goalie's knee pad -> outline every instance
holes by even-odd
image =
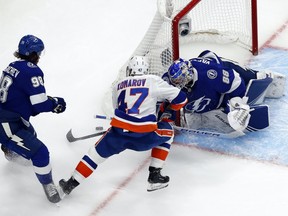
[[[283,96],[284,95],[286,79],[286,76],[280,73],[268,71],[262,71],[257,73],[257,79],[262,79],[266,77],[267,76],[272,78],[273,80],[271,84],[269,86],[265,95],[265,97],[272,98],[279,98]]]

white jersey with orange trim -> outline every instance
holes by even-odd
[[[112,93],[113,103],[113,107],[115,110],[115,115],[111,121],[111,125],[120,128],[135,132],[149,132],[157,130],[156,106],[157,102],[165,101],[166,100],[170,102],[170,107],[174,110],[179,110],[186,104],[187,100],[185,93],[179,89],[169,84],[159,77],[155,75],[143,75],[141,76],[128,77],[117,82],[113,87]]]

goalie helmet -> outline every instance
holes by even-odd
[[[126,70],[126,75],[129,76],[137,76],[141,75],[148,74],[149,69],[149,65],[148,58],[143,56],[134,56],[132,57],[131,57],[128,63]]]
[[[36,53],[38,57],[39,56],[40,56],[42,51],[44,50],[44,45],[43,41],[35,36],[31,35],[27,35],[23,37],[22,37],[20,41],[18,46],[18,50],[17,53],[23,56],[29,56],[33,53]]]
[[[171,83],[175,86],[181,89],[182,88],[186,86],[193,78],[192,68],[188,66],[189,62],[185,61],[181,58],[177,60],[169,67],[168,72],[168,76]]]

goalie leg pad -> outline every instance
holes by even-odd
[[[250,80],[247,86],[245,96],[249,98],[248,99],[247,103],[250,105],[259,104],[263,103],[265,97],[267,93],[267,91],[273,79],[270,77],[266,77],[264,78],[258,79],[254,79]]]
[[[266,128],[269,127],[269,109],[268,105],[261,105],[259,106],[251,106],[252,111],[250,112],[251,116],[249,123],[245,131],[244,131],[245,133],[250,132],[261,130]]]
[[[286,79],[286,76],[280,73],[268,71],[264,71],[262,72],[258,72],[257,75],[257,79],[261,79],[263,76],[264,73],[267,76],[272,78],[273,79],[267,90],[265,97],[272,98],[279,98],[283,96],[284,95]]]

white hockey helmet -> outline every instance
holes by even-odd
[[[126,70],[126,75],[129,76],[137,76],[141,75],[148,74],[149,69],[149,65],[148,58],[143,56],[134,56],[132,57],[131,57],[128,63]]]

